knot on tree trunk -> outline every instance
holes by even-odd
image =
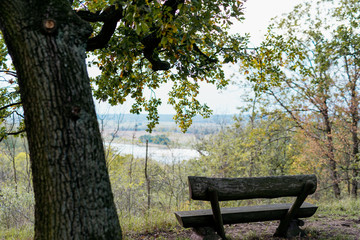
[[[55,32],[57,28],[57,22],[53,19],[44,19],[42,23],[43,23],[43,26],[42,27],[45,32],[49,34],[51,34]]]

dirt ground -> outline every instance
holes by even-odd
[[[329,239],[346,240],[360,240],[360,219],[349,219],[343,218],[331,219],[331,218],[319,216],[315,219],[305,221],[305,225],[301,228],[305,230],[307,237],[298,237],[293,239],[321,239],[325,240]],[[277,227],[277,222],[258,222],[260,223],[237,224],[225,227],[226,235],[232,240],[258,240],[281,239],[272,237]],[[194,236],[193,231],[189,229],[182,229],[179,227],[167,232],[162,231],[138,235],[127,235],[125,239],[142,239],[146,240],[155,239],[172,239],[176,240],[195,239]]]

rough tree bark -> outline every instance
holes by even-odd
[[[92,31],[90,25],[79,18],[71,9],[68,0],[0,0],[0,27],[17,72],[29,146],[35,196],[35,239],[121,239],[121,231],[115,207],[106,165],[104,151],[98,125],[85,63],[85,53],[86,43]]]

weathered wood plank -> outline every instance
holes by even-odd
[[[248,206],[243,207],[229,208],[221,208],[221,211],[223,220],[223,224],[229,224],[242,223],[264,221],[280,220],[285,216],[292,204],[274,204],[270,205]],[[180,224],[182,226],[186,228],[191,227],[203,227],[208,226],[213,227],[215,223],[214,222],[211,209],[204,210],[184,211],[175,212],[176,217]],[[303,203],[301,207],[295,216],[295,218],[304,218],[311,217],[316,211],[318,207],[315,205],[308,203]]]
[[[298,196],[303,189],[304,185],[307,181],[311,181],[314,183],[314,187],[309,191],[309,195],[315,192],[317,184],[317,180],[315,175],[295,175],[291,176],[271,176],[265,177],[243,178],[213,178],[188,176],[190,197],[195,200],[202,200],[209,201],[207,190],[210,186],[218,191],[218,197],[219,201],[236,200],[258,198],[273,198],[289,196]]]

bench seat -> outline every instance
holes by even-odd
[[[229,208],[221,208],[221,213],[223,220],[223,224],[229,224],[242,223],[264,221],[280,220],[285,216],[292,204],[285,203],[283,204],[260,205],[254,206],[248,206]],[[197,227],[214,226],[213,213],[211,209],[207,209],[203,210],[183,211],[175,212],[176,217],[179,222],[182,226],[186,228],[193,227]],[[304,202],[301,206],[294,218],[304,218],[311,217],[316,211],[318,207],[312,204]]]

